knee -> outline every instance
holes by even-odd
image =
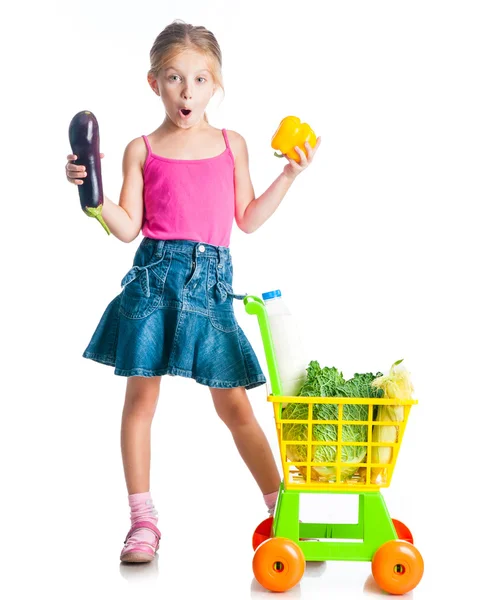
[[[153,416],[156,408],[157,402],[157,398],[145,396],[137,396],[135,397],[130,397],[126,403],[125,408],[130,414],[134,414],[138,416],[149,417]]]
[[[159,384],[158,387],[133,389],[135,388],[127,390],[124,408],[124,412],[130,415],[142,418],[150,419],[154,416],[159,396]]]
[[[136,417],[147,419],[151,419],[154,415],[157,403],[157,399],[152,396],[131,396],[126,399],[125,403],[124,412],[129,415]]]
[[[248,425],[255,420],[255,418],[250,404],[247,398],[228,399],[230,400],[220,403],[221,404],[216,403],[216,411],[223,422],[227,425],[229,429],[233,429],[237,427]]]

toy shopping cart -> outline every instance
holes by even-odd
[[[281,386],[267,313],[261,298],[249,295],[243,299],[247,313],[257,316],[264,347],[270,381],[270,393],[268,399],[273,405],[283,473],[274,517],[265,520],[256,529],[253,536],[253,571],[258,582],[270,591],[286,591],[298,583],[303,576],[306,561],[346,560],[355,561],[371,561],[373,578],[381,589],[392,594],[403,594],[415,588],[422,576],[424,568],[422,556],[413,544],[411,532],[404,524],[390,517],[380,489],[390,484],[411,407],[417,400],[409,399],[316,397],[282,396]],[[299,520],[299,494],[355,494],[358,498],[358,522],[353,524],[339,523],[304,523]],[[379,427],[396,428],[396,442],[377,442]],[[379,406],[393,406],[397,421],[377,420],[382,413]]]

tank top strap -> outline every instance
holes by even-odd
[[[227,149],[231,157],[234,159],[234,155],[233,154],[230,146],[228,137],[226,131],[226,129],[222,129],[223,136],[226,144]]]
[[[151,147],[146,135],[142,135],[144,141],[147,148],[147,158],[149,158],[149,157],[152,153]]]

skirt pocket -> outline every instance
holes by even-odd
[[[207,288],[208,300],[208,314],[210,322],[215,328],[225,333],[233,332],[238,330],[238,324],[234,313],[233,304],[233,298],[242,299],[245,295],[235,294],[232,287],[232,265],[230,260],[220,263],[215,259],[211,259],[209,264]]]
[[[132,319],[142,319],[146,317],[159,307],[164,289],[164,285],[171,260],[170,252],[145,265],[134,265],[128,272],[121,281],[122,290],[119,312],[126,317]]]

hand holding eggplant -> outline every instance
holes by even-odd
[[[76,114],[71,121],[69,129],[69,137],[73,154],[68,156],[69,161],[66,166],[68,180],[78,185],[81,207],[85,214],[98,220],[110,236],[110,231],[102,216],[103,200],[103,194],[100,159],[105,155],[99,154],[99,130],[96,118],[90,111],[83,111]],[[76,177],[85,177],[83,181]]]
[[[78,178],[83,178],[87,175],[86,171],[86,167],[82,165],[77,165],[74,161],[79,157],[73,154],[70,154],[66,156],[68,161],[65,166],[67,179],[70,183],[77,185],[81,185],[84,183],[82,179]],[[100,158],[104,158],[104,153],[100,153]]]

